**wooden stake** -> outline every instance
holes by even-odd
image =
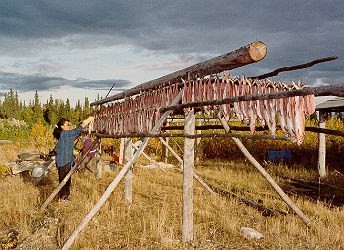
[[[70,248],[81,231],[88,223],[99,210],[106,201],[114,189],[118,184],[125,174],[132,166],[148,144],[152,138],[146,138],[130,160],[124,165],[122,169],[111,183],[98,201],[84,218],[80,224],[76,228],[65,243],[62,249],[66,250]],[[150,133],[155,133],[159,130],[163,123],[172,112],[166,112],[159,120],[154,127]],[[182,90],[173,102],[174,104],[180,102],[182,95]]]
[[[239,139],[237,138],[232,137],[232,139],[238,147],[247,158],[256,168],[270,184],[275,190],[286,204],[300,217],[307,226],[310,226],[311,224],[310,220],[298,207],[284,192],[273,179],[265,170],[255,159],[248,151]],[[221,122],[221,123],[226,131],[229,132],[229,128],[228,124],[223,117],[221,117],[220,113],[217,113],[218,117]]]

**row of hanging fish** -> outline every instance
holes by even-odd
[[[93,129],[98,132],[110,135],[120,134],[137,133],[150,132],[162,115],[159,108],[171,105],[171,104],[178,94],[180,90],[176,84],[165,87],[148,91],[133,97],[125,99],[122,101],[113,103],[109,106],[101,109],[95,112],[95,120]]]
[[[254,134],[258,121],[263,126],[267,125],[272,135],[276,135],[277,121],[279,119],[280,126],[285,136],[289,137],[295,142],[301,144],[304,138],[305,132],[305,115],[309,115],[315,112],[315,97],[312,93],[312,95],[286,97],[277,99],[255,100],[235,102],[232,104],[225,104],[218,106],[203,106],[204,112],[209,114],[211,111],[222,112],[226,120],[229,121],[233,110],[236,117],[241,121],[249,124],[251,134]],[[247,95],[268,94],[300,89],[309,86],[293,82],[289,84],[281,82],[275,82],[268,80],[261,80],[246,78],[231,78],[225,75],[221,77],[205,79],[200,79],[186,83],[183,90],[183,103],[187,103],[205,100],[219,100],[232,97]],[[187,112],[189,108],[184,111]]]
[[[279,120],[280,126],[284,134],[299,144],[302,143],[305,132],[305,116],[314,113],[315,109],[315,99],[314,95],[308,95],[304,96],[297,96],[274,99],[243,101],[217,106],[204,106],[203,111],[208,114],[211,112],[222,112],[228,122],[233,112],[240,121],[249,123],[251,134],[254,134],[256,126],[260,123],[263,126],[267,125],[272,135],[276,134],[277,121]],[[175,84],[153,90],[150,90],[136,96],[125,99],[122,101],[113,103],[107,107],[96,111],[95,116],[94,129],[99,132],[111,135],[120,134],[149,132],[160,118],[162,114],[160,111],[161,107],[169,106],[179,93],[180,89],[177,84]],[[220,100],[226,98],[238,96],[262,94],[282,92],[292,90],[301,89],[308,86],[297,83],[292,83],[288,84],[280,82],[275,82],[267,80],[255,80],[243,77],[239,78],[231,78],[224,74],[222,77],[192,80],[184,83],[183,90],[182,104],[187,103],[210,100]],[[191,109],[183,110],[186,112]]]

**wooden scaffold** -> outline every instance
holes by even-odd
[[[100,107],[95,112],[95,120],[93,130],[96,137],[125,138],[125,163],[123,167],[97,202],[76,228],[65,243],[62,249],[69,249],[76,239],[78,235],[103,205],[123,177],[125,198],[128,204],[132,204],[132,169],[133,165],[153,137],[158,137],[165,146],[177,159],[181,163],[183,175],[182,238],[185,243],[194,240],[193,223],[193,182],[194,178],[211,193],[215,192],[194,171],[195,149],[195,139],[208,136],[214,137],[219,136],[231,137],[240,150],[258,170],[276,191],[282,199],[303,221],[307,226],[311,226],[311,221],[301,210],[283,191],[273,179],[253,157],[241,142],[239,138],[248,138],[259,139],[263,138],[289,140],[301,144],[305,131],[305,114],[310,114],[314,108],[315,96],[324,96],[331,95],[344,96],[344,84],[313,88],[299,83],[288,84],[266,80],[265,78],[279,73],[279,72],[312,66],[317,63],[333,60],[338,57],[323,58],[303,65],[281,68],[262,76],[233,78],[227,75],[225,71],[260,61],[266,56],[267,48],[263,42],[257,41],[223,55],[140,85],[131,89],[107,98],[91,103],[91,105]],[[225,133],[205,134],[196,132],[195,112],[212,113],[217,117]],[[162,133],[161,130],[170,114],[184,114],[184,126],[178,129],[185,130],[182,134]],[[251,135],[234,134],[228,124],[233,112],[240,120],[249,122]],[[184,137],[184,150],[183,159],[177,155],[163,138],[168,138],[173,136]],[[268,126],[272,135],[253,135],[260,128],[256,126],[258,121]],[[136,152],[132,152],[133,147],[131,138],[145,138],[139,146],[134,146]],[[285,136],[276,136],[276,129],[281,129]],[[276,123],[276,116],[277,112],[280,120],[280,127]]]

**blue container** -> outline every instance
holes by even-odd
[[[292,151],[290,150],[280,150],[278,151],[268,151],[267,153],[267,157],[268,161],[270,161],[274,163],[285,162],[287,162],[291,160],[292,156]]]

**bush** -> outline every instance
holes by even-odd
[[[28,124],[24,121],[15,119],[16,118],[12,118],[10,119],[0,119],[0,139],[14,140],[15,139],[27,139],[29,135],[30,131],[30,128]]]
[[[40,121],[38,122],[32,126],[30,133],[29,139],[32,141],[36,148],[37,148],[42,152],[43,152],[50,148],[53,148],[56,141],[53,136],[52,131],[49,127],[42,125],[44,124]]]

